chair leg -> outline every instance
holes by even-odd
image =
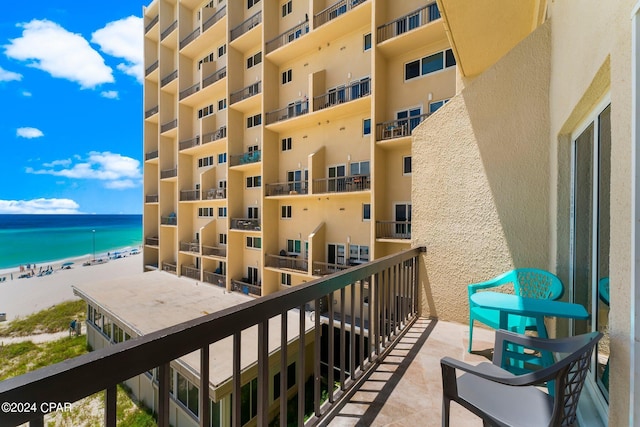
[[[447,397],[443,396],[442,411],[442,427],[449,427],[450,421],[450,401]]]
[[[468,352],[471,353],[472,349],[473,328],[473,324],[474,322],[473,318],[470,317],[469,326],[469,337]]]

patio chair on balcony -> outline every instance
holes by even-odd
[[[498,329],[500,322],[500,314],[498,310],[477,307],[471,300],[471,296],[478,291],[501,286],[512,285],[514,294],[523,297],[556,300],[562,296],[564,288],[560,279],[552,273],[543,270],[528,268],[522,268],[509,271],[486,282],[468,285],[468,291],[470,311],[469,318],[469,342],[468,351],[471,352],[472,347],[473,329],[474,321],[478,321],[494,329]],[[536,321],[532,318],[513,315],[508,318],[509,323],[508,330],[524,334],[525,330],[535,330]]]
[[[456,402],[483,419],[484,425],[499,426],[573,426],[576,421],[576,413],[580,394],[589,371],[593,350],[603,335],[599,332],[559,339],[546,339],[516,334],[498,329],[496,333],[493,364],[487,362],[473,366],[448,357],[441,359],[443,393],[442,416],[442,426],[447,427],[450,421],[450,401]],[[516,376],[502,368],[509,364],[510,357],[509,350],[512,346],[522,346],[534,350],[565,354],[566,356],[550,366],[522,375]],[[549,394],[535,386],[552,381],[553,385]],[[456,377],[456,369],[465,372],[462,376]]]

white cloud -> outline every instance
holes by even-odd
[[[0,214],[74,214],[81,213],[78,211],[79,206],[76,202],[70,199],[53,199],[37,198],[39,199],[25,200],[0,200]]]
[[[36,128],[28,127],[17,128],[16,135],[19,137],[31,139],[34,138],[43,137],[44,135],[42,131]]]
[[[117,99],[119,98],[119,94],[118,91],[111,90],[109,91],[102,91],[100,95],[105,98],[112,99]]]
[[[6,70],[1,67],[0,68],[0,82],[5,81],[19,81],[21,80],[23,76],[21,74],[13,72]]]
[[[139,185],[142,177],[139,161],[135,159],[118,154],[109,152],[90,152],[86,158],[75,157],[79,161],[74,164],[71,159],[57,160],[43,164],[44,169],[37,170],[30,167],[26,168],[27,173],[43,175],[49,175],[65,177],[71,179],[93,179],[105,181],[104,188],[113,189],[123,189],[135,187]]]
[[[67,79],[79,83],[82,88],[92,88],[104,83],[110,83],[114,81],[111,68],[105,65],[104,60],[101,56],[81,35],[72,33],[55,23],[47,20],[33,20],[27,23],[19,24],[23,29],[22,37],[10,40],[10,44],[4,46],[6,55],[11,58],[24,61],[30,61],[28,65],[45,71],[54,77]]]
[[[125,59],[125,62],[118,65],[117,68],[124,73],[133,76],[142,84],[144,78],[143,71],[143,21],[140,17],[130,16],[129,17],[108,23],[105,27],[96,31],[92,34],[91,42],[99,45],[102,52],[114,57]]]
[[[32,95],[32,93],[27,91],[23,91],[22,94],[23,96],[27,97],[31,97]]]

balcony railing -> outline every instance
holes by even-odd
[[[242,280],[232,280],[232,290],[234,291],[243,293],[247,295],[251,294],[252,295],[261,296],[262,290],[261,286],[257,284],[252,284],[248,282],[248,279],[244,279]]]
[[[206,31],[212,26],[223,18],[226,14],[226,5],[225,5],[203,23],[203,27],[202,31],[204,32]]]
[[[195,201],[200,200],[200,192],[199,188],[194,190],[181,190],[180,193],[180,201]]]
[[[145,202],[148,203],[158,203],[159,198],[158,194],[153,194],[155,195],[146,195],[145,198]]]
[[[157,237],[147,237],[149,238],[145,238],[145,245],[152,246],[158,246],[159,244],[159,238]]]
[[[214,272],[206,271],[206,269],[203,273],[203,280],[208,283],[216,285],[224,288],[226,285],[226,276]]]
[[[202,194],[203,200],[207,200],[224,199],[226,198],[226,188],[212,188],[208,190],[206,191],[208,192]]]
[[[158,397],[156,410],[158,426],[169,425],[170,411],[170,362],[195,351],[200,352],[200,372],[209,372],[210,345],[231,336],[233,341],[232,360],[237,361],[229,372],[233,390],[231,409],[233,420],[241,419],[242,386],[240,356],[243,331],[257,325],[259,332],[257,359],[257,423],[267,426],[270,420],[265,402],[269,402],[269,347],[279,344],[280,396],[287,396],[287,369],[291,361],[288,343],[290,327],[296,328],[300,351],[293,357],[300,372],[314,371],[311,376],[314,386],[309,397],[317,421],[328,421],[333,409],[339,406],[373,370],[416,319],[418,308],[418,267],[421,248],[416,248],[356,267],[347,272],[319,279],[281,291],[272,297],[257,299],[99,350],[4,381],[0,385],[0,402],[33,402],[34,412],[0,412],[0,426],[14,426],[27,422],[44,426],[43,408],[50,402],[72,402],[106,389],[105,426],[116,426],[116,384],[158,368]],[[209,376],[201,375],[198,383],[200,402],[208,402],[210,398]],[[279,332],[281,343],[269,343],[269,329],[275,324]],[[306,401],[305,378],[298,378],[298,400]],[[280,419],[287,419],[287,399],[280,399],[279,410]],[[299,405],[295,424],[304,425],[305,405]],[[311,352],[304,351],[307,331],[314,335]],[[337,340],[332,329],[323,340],[322,324],[335,325]],[[300,321],[298,326],[289,324],[288,312],[298,313]],[[209,420],[209,404],[199,407],[199,417]],[[339,390],[322,386],[322,382],[330,384],[339,383]],[[305,308],[315,306],[315,312],[306,315]],[[327,403],[322,405],[321,396],[324,392],[328,397]],[[175,264],[163,263],[163,268],[175,268]],[[323,363],[335,369],[322,370]],[[361,313],[357,318],[347,313]],[[268,321],[277,317],[277,324]],[[322,342],[327,346],[321,351]]]
[[[344,192],[365,191],[370,189],[370,179],[369,175],[357,175],[353,176],[314,179],[313,184],[313,194],[328,193],[339,193]]]
[[[154,151],[149,152],[145,154],[145,160],[149,160],[153,159],[158,158],[159,153],[158,150],[154,150]]]
[[[308,192],[308,181],[295,181],[279,183],[266,184],[265,188],[266,196],[288,195],[307,194]]]
[[[168,131],[177,127],[178,121],[179,120],[175,119],[171,121],[161,125],[161,133],[167,132]]]
[[[173,72],[161,79],[161,87],[163,87],[169,83],[174,80],[178,77],[178,70],[174,70]]]
[[[377,28],[377,44],[397,36],[413,29],[420,27],[440,18],[440,14],[436,2],[433,3],[421,8]]]
[[[159,107],[157,106],[155,106],[145,112],[145,119],[150,117],[158,113],[159,109]]]
[[[222,246],[223,247],[204,246],[203,244],[202,249],[202,255],[205,256],[226,257],[226,247]]]
[[[201,137],[197,136],[188,140],[182,141],[179,142],[179,150],[183,150],[195,147],[196,146],[200,145],[200,138]]]
[[[186,37],[180,42],[179,49],[182,49],[194,40],[200,35],[200,28],[198,27],[193,31]]]
[[[200,269],[195,267],[196,266],[181,266],[181,275],[192,279],[199,280],[200,280],[201,274],[201,273]]]
[[[261,160],[261,150],[253,150],[255,151],[246,152],[240,155],[231,155],[229,161],[230,166],[235,166],[247,164],[256,163]]]
[[[160,40],[162,41],[163,40],[177,28],[177,20],[176,20],[164,30],[161,34]]]
[[[370,95],[370,78],[364,78],[364,79],[353,82],[346,86],[335,88],[324,94],[316,97],[314,97],[314,111],[316,111],[364,97]]]
[[[204,144],[222,139],[226,137],[227,135],[227,128],[228,127],[224,126],[219,127],[216,131],[207,133],[204,134],[202,140],[202,144]]]
[[[260,226],[260,219],[240,218],[231,218],[231,229],[241,230],[245,230],[260,231],[261,227]]]
[[[172,169],[162,170],[160,173],[160,177],[161,179],[172,178],[177,176],[177,167],[176,167]]]
[[[150,65],[145,71],[145,76],[147,76],[157,69],[159,64],[159,61],[156,61]]]
[[[146,25],[145,30],[145,34],[154,26],[155,26],[156,22],[157,24],[159,20],[159,15],[157,15]]]
[[[229,97],[230,101],[230,105],[240,101],[255,95],[261,93],[261,80],[244,88],[238,91],[231,93]]]
[[[279,35],[275,38],[267,42],[265,50],[267,54],[291,42],[309,32],[309,23],[308,18],[303,22]]]
[[[340,0],[322,11],[314,15],[314,28],[317,28],[322,25],[334,19],[366,1],[367,0]]]
[[[266,124],[270,124],[289,119],[295,117],[303,115],[308,113],[309,105],[308,101],[298,101],[278,110],[266,113]]]
[[[316,276],[323,276],[332,274],[346,270],[352,268],[352,266],[342,264],[321,262],[315,260],[312,265],[313,269],[312,273]]]
[[[302,258],[300,254],[284,255],[275,255],[267,254],[265,266],[274,268],[294,270],[304,272],[308,272],[308,260],[303,258]]]
[[[226,71],[226,67],[224,67],[219,70],[217,70],[208,76],[203,79],[203,88],[205,88],[218,81],[225,77],[226,77],[227,73]]]
[[[177,263],[173,262],[162,262],[162,270],[171,273],[176,274],[177,272]]]
[[[412,131],[416,127],[432,113],[426,113],[418,116],[412,116],[405,118],[388,121],[376,124],[376,140],[378,141],[391,139],[410,136]]]
[[[179,97],[180,101],[181,100],[199,91],[200,89],[200,83],[197,83],[180,92]]]
[[[262,22],[262,15],[260,10],[258,12],[246,20],[236,27],[231,30],[230,35],[230,41],[233,41],[253,28],[258,25]]]
[[[411,239],[411,221],[376,221],[376,238],[399,239]]]
[[[161,224],[164,225],[173,225],[173,226],[177,225],[177,216],[173,215],[168,215],[170,216],[161,216]]]

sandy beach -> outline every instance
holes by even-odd
[[[59,269],[64,261],[50,263],[54,270],[51,274],[42,276],[18,279],[19,274],[14,270],[12,281],[9,274],[2,274],[8,278],[0,284],[0,313],[6,313],[7,322],[18,317],[22,317],[52,306],[64,301],[77,299],[71,288],[72,285],[96,281],[104,281],[110,278],[117,278],[137,274],[143,272],[143,256],[139,254],[111,260],[103,264],[88,266],[82,266],[82,260],[75,260],[70,269]],[[36,269],[36,274],[40,268],[39,264]],[[42,265],[44,270],[47,265]]]

